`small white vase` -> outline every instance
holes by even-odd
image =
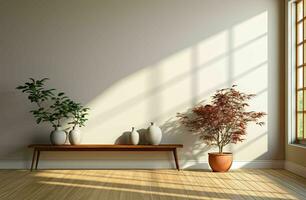
[[[148,133],[147,138],[148,142],[152,145],[159,145],[161,141],[162,137],[162,133],[161,129],[152,122],[151,123],[151,124],[148,129]]]
[[[69,140],[70,144],[75,145],[81,144],[81,141],[82,137],[80,129],[78,127],[74,127],[69,133]]]
[[[54,131],[51,132],[50,136],[50,140],[53,145],[61,145],[65,144],[65,143],[67,139],[67,135],[65,131],[63,131],[61,127],[56,127]]]
[[[130,140],[133,145],[138,145],[139,143],[139,134],[135,129],[133,126],[132,129],[130,136]]]

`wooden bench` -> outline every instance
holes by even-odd
[[[149,145],[103,145],[92,144],[76,145],[61,145],[41,144],[33,144],[28,146],[29,148],[33,148],[33,154],[31,168],[31,172],[33,169],[35,163],[35,169],[37,169],[40,156],[40,152],[45,151],[172,151],[173,153],[174,158],[177,170],[180,170],[177,153],[177,148],[181,148],[184,146],[181,144],[171,144]]]

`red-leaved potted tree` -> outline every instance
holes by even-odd
[[[245,138],[247,126],[249,122],[254,122],[260,126],[264,125],[264,122],[258,120],[266,114],[264,112],[246,111],[246,109],[249,105],[247,101],[256,95],[252,94],[246,94],[236,90],[236,84],[231,87],[219,90],[213,95],[211,104],[195,106],[192,110],[192,114],[184,114],[178,113],[178,116],[182,124],[186,126],[191,132],[198,135],[206,144],[219,147],[219,152],[209,153],[209,164],[213,171],[218,172],[225,172],[229,170],[232,164],[233,157],[231,152],[223,152],[223,148],[230,143],[242,142]]]

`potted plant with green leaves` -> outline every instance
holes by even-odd
[[[82,136],[79,127],[80,127],[84,126],[86,121],[88,120],[87,117],[89,108],[86,108],[79,103],[73,102],[75,101],[71,101],[67,104],[69,105],[69,110],[70,118],[73,120],[68,123],[69,124],[73,125],[72,129],[69,133],[69,140],[72,145],[76,145],[81,143]]]
[[[36,123],[38,124],[42,122],[48,122],[52,125],[54,129],[51,133],[50,138],[52,144],[64,144],[66,141],[66,133],[62,130],[61,121],[64,118],[68,117],[68,111],[64,105],[68,98],[62,93],[54,94],[55,89],[45,89],[45,83],[49,78],[45,78],[40,80],[36,80],[30,77],[30,81],[25,83],[25,84],[17,87],[16,89],[20,90],[24,93],[28,94],[28,98],[30,102],[35,104],[37,108],[30,111],[36,119]]]
[[[30,111],[36,119],[36,123],[39,124],[42,122],[47,122],[51,124],[54,129],[51,133],[50,136],[51,143],[57,145],[65,144],[67,137],[67,133],[63,130],[62,126],[63,122],[69,119],[72,111],[71,104],[72,100],[67,97],[64,92],[55,93],[55,89],[45,89],[45,83],[49,78],[44,78],[40,80],[36,80],[30,77],[30,80],[24,84],[17,87],[16,89],[20,90],[24,93],[28,95],[30,102],[36,104],[36,108]]]
[[[211,104],[205,105],[201,104],[194,107],[191,114],[184,114],[178,113],[178,116],[182,124],[186,126],[191,132],[197,135],[208,145],[217,146],[219,150],[218,152],[209,153],[209,164],[214,172],[225,172],[229,170],[232,164],[233,157],[231,152],[224,152],[224,147],[231,143],[241,142],[245,139],[247,126],[251,121],[261,126],[265,123],[259,120],[266,114],[264,112],[246,111],[246,108],[249,107],[248,100],[255,96],[254,94],[248,94],[240,92],[236,89],[236,84],[231,87],[219,90],[213,95]]]

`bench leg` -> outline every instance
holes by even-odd
[[[36,150],[34,147],[33,153],[31,167],[31,172],[33,169],[34,163],[36,154]]]
[[[36,162],[35,169],[36,171],[37,169],[40,155],[40,151],[38,149],[37,154]]]
[[[177,149],[174,149],[173,152],[174,157],[177,170],[180,171],[179,162],[178,163]]]

